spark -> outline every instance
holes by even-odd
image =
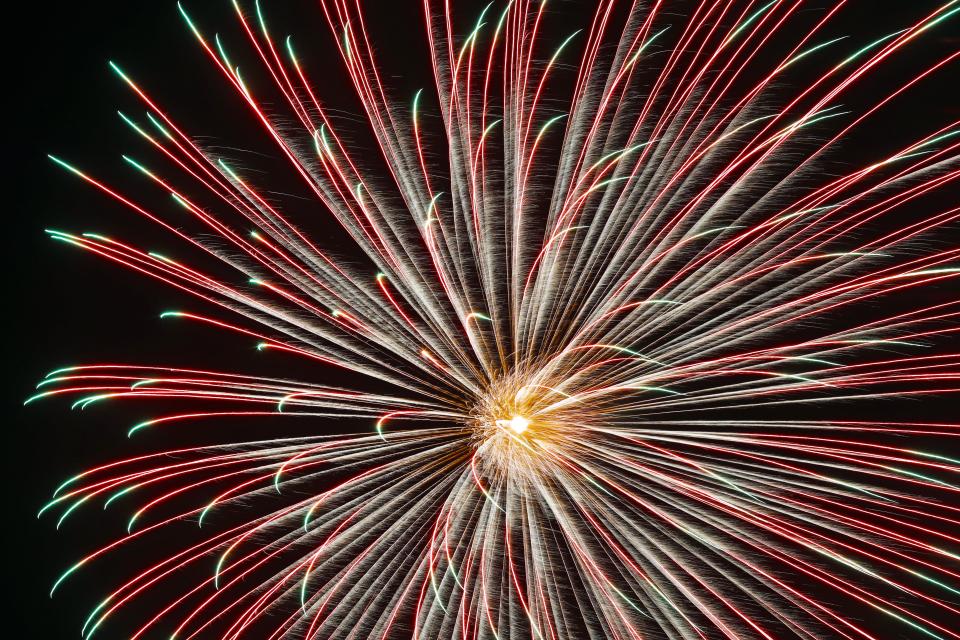
[[[119,117],[154,158],[120,157],[143,194],[107,183],[82,162],[50,155],[53,165],[153,225],[174,247],[142,247],[115,234],[47,230],[49,237],[171,288],[177,306],[159,317],[223,335],[264,375],[214,367],[112,362],[76,364],[51,371],[24,404],[59,401],[94,414],[122,402],[151,411],[126,430],[146,442],[173,430],[199,444],[104,463],[61,482],[39,513],[66,532],[95,504],[98,518],[129,509],[113,540],[87,553],[56,578],[50,595],[65,593],[116,555],[132,561],[126,579],[95,599],[80,632],[86,638],[115,631],[127,638],[485,638],[842,638],[866,640],[906,633],[958,640],[957,572],[959,461],[945,450],[960,434],[960,423],[906,418],[919,403],[960,391],[960,356],[944,345],[958,334],[960,251],[945,240],[960,220],[960,206],[949,198],[960,178],[960,128],[918,97],[897,131],[870,130],[890,104],[943,77],[960,53],[927,53],[925,41],[960,15],[956,0],[905,11],[916,15],[894,31],[835,33],[846,3],[801,10],[801,2],[717,0],[692,3],[685,18],[662,3],[586,3],[581,29],[550,23],[572,8],[528,0],[492,1],[470,17],[434,0],[422,3],[433,85],[394,99],[382,48],[359,1],[323,0],[319,5],[341,68],[271,34],[268,7],[235,0],[236,28],[214,32],[177,5],[199,51],[250,121],[249,137],[264,140],[312,208],[296,217],[269,176],[211,151],[137,79],[112,60],[108,65],[146,112]],[[323,100],[335,72],[354,90],[363,123],[338,117]],[[828,164],[856,134],[872,134],[878,150],[867,162]],[[263,439],[211,445],[206,428],[269,428]],[[208,356],[202,337],[171,358]],[[291,362],[317,379],[293,379]]]

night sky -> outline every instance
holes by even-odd
[[[6,621],[4,636],[24,638],[76,638],[85,615],[125,575],[123,555],[82,574],[51,601],[46,594],[56,576],[84,553],[120,532],[125,514],[89,508],[56,533],[52,517],[38,521],[34,515],[60,481],[85,468],[111,460],[177,446],[242,440],[274,433],[271,420],[251,427],[212,423],[200,431],[173,430],[128,441],[125,430],[158,410],[128,402],[71,411],[66,401],[45,402],[19,407],[46,373],[60,366],[92,361],[182,364],[330,382],[332,373],[313,370],[296,361],[272,361],[256,351],[254,344],[186,323],[161,321],[159,314],[166,309],[202,308],[178,292],[47,238],[44,228],[96,232],[134,239],[161,252],[177,255],[178,243],[52,164],[45,154],[55,154],[160,207],[168,203],[122,163],[120,153],[157,160],[117,117],[116,109],[142,116],[141,106],[106,65],[112,59],[152,91],[187,128],[253,172],[269,173],[278,198],[311,235],[353,258],[340,233],[286,173],[269,142],[253,128],[249,115],[200,51],[172,2],[108,2],[27,3],[24,15],[6,22],[6,101],[15,112],[6,119],[6,131],[13,134],[14,150],[7,146],[7,194],[5,240],[15,255],[6,271],[16,293],[5,315],[15,317],[16,330],[6,333],[8,381],[7,461],[6,558],[7,615],[14,613],[14,634]],[[874,151],[925,132],[932,121],[941,124],[960,117],[955,87],[960,86],[960,69],[957,64],[892,106],[874,124],[825,161],[824,172],[837,172],[876,156]],[[368,3],[387,79],[398,96],[408,95],[431,82],[420,1]],[[334,107],[355,113],[351,91],[329,44],[330,35],[317,3],[266,2],[274,32],[295,34],[299,54],[327,70],[322,95]],[[838,33],[884,34],[918,16],[927,3],[859,1],[832,28]],[[874,406],[843,406],[841,415],[928,420],[957,420],[956,400],[925,398]],[[955,20],[894,64],[891,73],[910,73],[960,46],[960,20]],[[217,28],[236,29],[229,4],[197,1],[185,4],[211,33]],[[951,297],[947,287],[931,287],[914,294],[930,305]],[[958,195],[954,185],[928,204],[943,208]],[[576,3],[559,1],[552,10],[571,13],[570,24],[578,24]],[[873,88],[866,81],[849,100],[853,109]],[[931,240],[943,246],[956,245],[960,237],[955,226],[952,235]],[[120,637],[122,624],[106,629],[103,638]],[[564,18],[554,21],[559,32],[570,29]],[[338,430],[370,428],[366,424],[338,426]],[[944,453],[948,443],[925,443]],[[163,554],[163,550],[137,549],[136,553]],[[299,435],[284,423],[285,433]]]

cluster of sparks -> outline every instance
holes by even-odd
[[[949,69],[960,51],[938,59],[855,110],[844,109],[843,97],[960,12],[957,1],[931,7],[893,33],[828,38],[846,3],[808,11],[801,0],[699,2],[683,18],[666,2],[596,2],[582,28],[551,44],[542,35],[552,17],[545,1],[492,2],[465,30],[452,9],[422,2],[435,86],[406,100],[390,99],[359,2],[323,0],[322,9],[386,171],[371,172],[352,141],[358,125],[335,118],[291,39],[275,39],[260,5],[235,5],[239,38],[259,66],[247,76],[231,60],[225,38],[211,37],[180,8],[201,49],[325,218],[342,226],[366,261],[337,260],[239,167],[201,146],[144,87],[111,65],[147,110],[143,118],[120,115],[155,154],[155,166],[123,156],[136,173],[173,198],[169,211],[156,210],[57,157],[55,162],[235,276],[231,279],[108,236],[50,231],[51,236],[177,289],[212,312],[164,312],[259,345],[263,357],[288,358],[375,382],[376,391],[170,365],[93,364],[57,370],[42,381],[37,398],[69,397],[78,408],[108,399],[154,401],[160,408],[200,402],[201,410],[166,413],[132,427],[131,433],[271,416],[317,426],[315,435],[179,449],[112,462],[70,478],[41,511],[62,523],[85,504],[115,508],[138,500],[124,535],[83,557],[57,580],[53,590],[125,547],[144,549],[183,520],[200,524],[198,541],[139,569],[96,604],[81,631],[90,638],[122,610],[136,612],[131,638],[510,638],[880,638],[861,620],[875,616],[925,638],[960,638],[960,574],[957,460],[909,445],[914,436],[945,442],[960,433],[956,424],[825,419],[833,407],[931,397],[960,389],[960,356],[934,348],[957,330],[958,300],[923,303],[916,290],[940,287],[960,275],[960,249],[928,241],[951,228],[960,210],[931,204],[960,174],[960,123],[922,123],[928,130],[867,165],[824,177],[817,163],[894,100]],[[796,72],[813,67],[816,79],[787,92]],[[370,430],[339,435],[337,424],[357,418]],[[262,92],[282,97],[267,108]]]

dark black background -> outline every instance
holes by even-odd
[[[5,547],[6,584],[15,594],[5,600],[19,638],[76,638],[85,613],[117,579],[109,569],[95,568],[51,601],[45,595],[56,576],[82,553],[105,541],[103,528],[121,526],[93,509],[56,533],[50,518],[38,522],[34,515],[56,485],[74,472],[104,461],[179,444],[184,436],[175,434],[130,441],[124,435],[128,426],[150,415],[150,409],[120,405],[79,412],[58,401],[16,408],[49,370],[72,363],[106,361],[207,365],[224,370],[262,370],[299,364],[262,362],[252,344],[195,327],[160,321],[157,314],[168,308],[199,308],[174,291],[46,238],[43,228],[99,232],[136,239],[149,247],[177,256],[178,245],[49,162],[45,154],[53,153],[136,194],[152,189],[123,166],[120,153],[156,160],[114,114],[117,107],[139,116],[143,110],[106,65],[111,58],[151,90],[192,133],[208,133],[216,141],[268,154],[273,152],[244,109],[204,57],[171,2],[36,2],[20,7],[24,14],[6,24],[6,101],[16,112],[6,119],[8,176],[4,236],[11,259],[5,284],[14,286],[13,306],[5,311],[18,325],[6,335],[10,420],[5,433],[6,487],[5,529],[12,538]],[[402,96],[430,83],[419,0],[369,2],[390,82]],[[867,135],[848,146],[836,166],[871,158],[892,137],[925,131],[960,115],[949,85],[959,78],[955,68],[924,84]],[[264,2],[278,22],[278,34],[294,33],[299,51],[320,61],[316,69],[325,70],[323,96],[354,110],[349,91],[328,43],[330,36],[319,9],[312,3]],[[936,3],[855,1],[837,27],[872,37],[906,24]],[[240,43],[228,4],[203,1],[186,5],[211,33],[222,25]],[[291,198],[287,206],[314,233],[336,246],[338,232],[304,201]],[[902,414],[919,419],[956,418],[949,402],[912,402]],[[213,425],[184,437],[194,444],[236,440],[251,436]],[[943,28],[925,45],[941,52],[958,47],[957,28]],[[236,152],[234,156],[256,168],[270,162]],[[323,373],[299,372],[315,380]],[[558,2],[554,12],[573,3]],[[938,59],[928,52],[922,60]]]

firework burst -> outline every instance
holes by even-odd
[[[153,152],[153,160],[123,159],[150,184],[173,197],[167,208],[153,207],[58,158],[52,160],[177,240],[194,259],[179,260],[100,234],[50,231],[50,236],[180,290],[202,309],[162,314],[256,343],[265,357],[301,361],[303,370],[344,372],[339,385],[172,365],[91,364],[53,371],[34,398],[68,398],[79,408],[108,399],[152,401],[162,414],[132,427],[130,435],[216,420],[293,420],[312,435],[165,450],[92,468],[64,482],[41,513],[62,523],[84,505],[133,506],[126,533],[77,561],[52,586],[62,591],[76,574],[132,547],[143,559],[185,521],[200,527],[176,550],[145,562],[95,605],[81,632],[108,635],[113,618],[136,621],[130,638],[617,638],[875,638],[889,625],[926,637],[958,638],[959,609],[957,460],[912,445],[910,438],[942,443],[956,436],[958,424],[883,419],[839,410],[956,392],[960,357],[942,347],[957,329],[958,300],[913,295],[956,285],[960,249],[942,245],[960,210],[941,201],[960,173],[960,123],[917,119],[917,135],[862,164],[826,175],[829,155],[921,84],[956,75],[956,50],[845,105],[854,87],[879,78],[960,12],[957,1],[929,7],[891,33],[835,35],[845,2],[808,10],[801,1],[716,0],[689,4],[597,2],[579,28],[554,38],[556,16],[543,1],[492,2],[470,17],[428,0],[421,7],[435,86],[398,101],[385,78],[368,16],[351,0],[324,0],[320,7],[366,123],[338,117],[326,103],[315,65],[269,29],[263,6],[236,2],[232,35],[214,37],[180,8],[202,52],[297,181],[322,215],[349,236],[358,258],[344,259],[284,210],[264,177],[204,145],[119,66],[110,65],[147,110],[143,117],[121,116]],[[375,155],[356,141],[370,133]]]

